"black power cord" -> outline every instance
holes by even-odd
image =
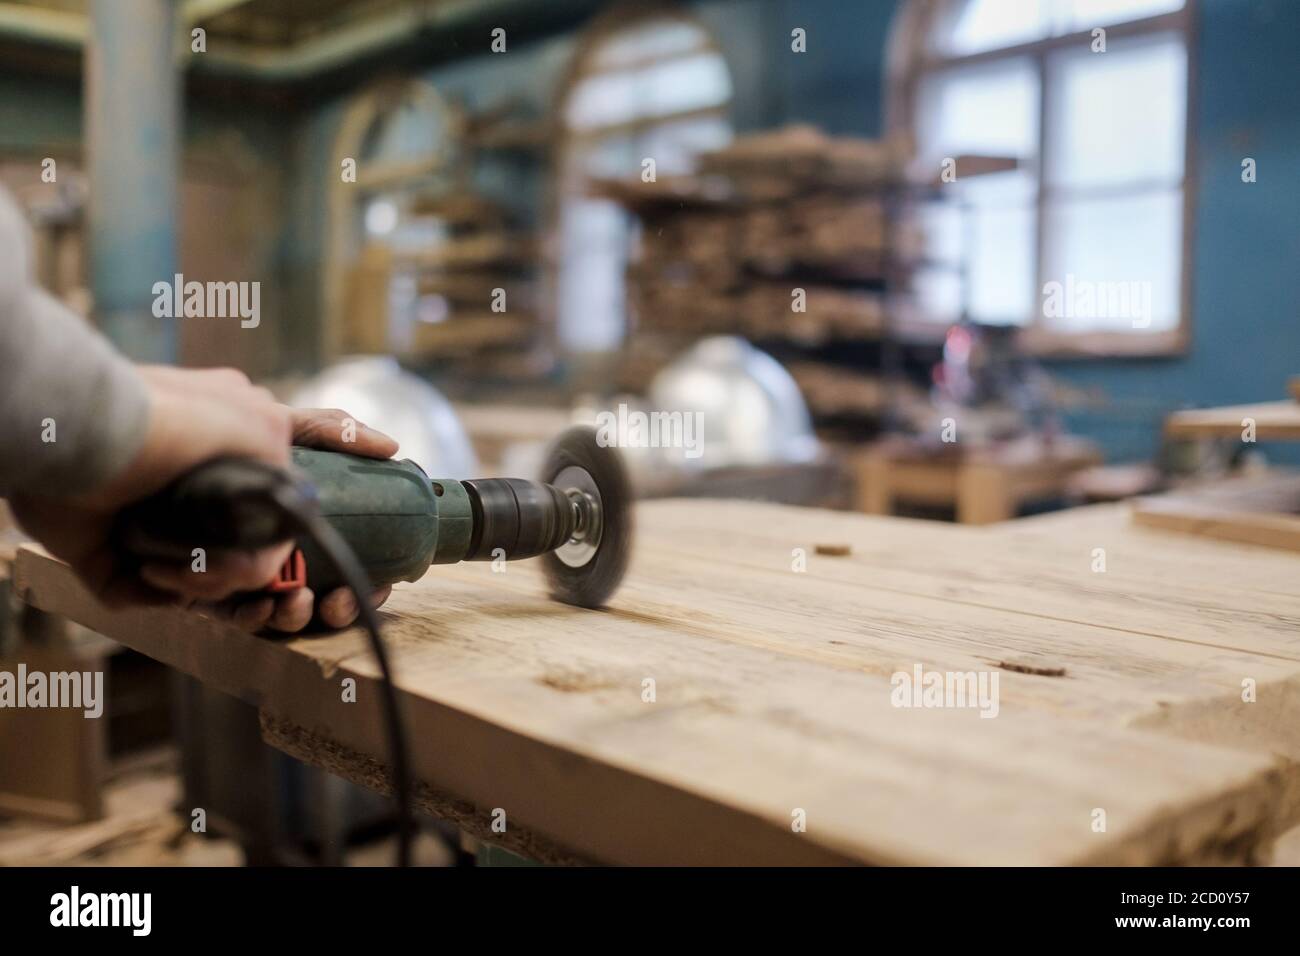
[[[301,494],[293,483],[278,483],[271,492],[274,502],[301,534],[317,546],[355,597],[361,621],[366,630],[370,646],[381,672],[381,701],[393,776],[393,786],[398,815],[397,866],[408,867],[411,863],[411,850],[414,834],[413,790],[405,725],[401,717],[387,649],[381,635],[381,623],[377,612],[370,602],[370,586],[367,574],[342,536],[316,509],[314,500]]]
[[[188,560],[194,542],[215,548],[250,550],[268,547],[296,537],[313,542],[356,599],[359,615],[381,674],[381,702],[398,813],[398,866],[409,866],[414,833],[413,792],[406,736],[378,614],[370,603],[370,578],[343,537],[319,512],[313,486],[296,482],[288,472],[251,459],[221,458],[201,464],[158,493],[129,507],[118,519],[114,534],[118,552],[139,559],[151,558]]]

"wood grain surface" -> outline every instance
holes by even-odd
[[[739,502],[674,500],[643,503],[630,577],[607,611],[583,611],[549,602],[535,564],[447,566],[395,591],[384,615],[420,782],[480,834],[501,809],[513,838],[546,849],[537,855],[621,863],[923,863],[990,864],[1249,862],[1265,859],[1275,836],[1300,817],[1300,556],[1136,527],[1123,506],[1101,506],[981,528]],[[297,755],[381,788],[384,751],[373,666],[359,630],[295,640],[245,635],[220,622],[172,609],[109,611],[96,604],[61,563],[27,548],[18,555],[16,586],[36,606],[70,617],[261,707],[282,746],[294,738]],[[997,717],[984,718],[977,707],[894,707],[891,676],[922,671],[976,672],[998,681]],[[359,702],[342,702],[341,681],[356,678]],[[849,555],[818,555],[826,541]]]
[[[1165,435],[1171,438],[1204,438],[1213,437],[1241,439],[1245,426],[1243,422],[1248,419],[1255,421],[1256,439],[1261,441],[1274,440],[1300,440],[1300,405],[1295,401],[1282,400],[1273,402],[1180,411],[1170,415],[1165,421]]]

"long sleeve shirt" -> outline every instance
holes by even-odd
[[[149,423],[149,396],[132,364],[119,354],[87,322],[37,286],[33,278],[31,233],[15,201],[0,187],[0,497],[21,492],[63,496],[89,491],[121,472],[140,449]]]

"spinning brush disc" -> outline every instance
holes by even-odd
[[[598,445],[594,428],[574,427],[562,434],[550,449],[540,479],[564,492],[575,502],[582,516],[579,529],[567,544],[541,557],[554,599],[573,605],[590,608],[601,607],[619,586],[628,565],[633,528],[631,487],[619,452],[614,448]]]

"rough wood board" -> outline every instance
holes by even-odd
[[[1181,411],[1171,414],[1165,421],[1165,435],[1171,438],[1223,437],[1240,439],[1243,431],[1243,420],[1249,418],[1255,420],[1257,440],[1300,440],[1300,403],[1285,400],[1273,402]]]
[[[482,808],[420,782],[415,789],[414,802],[419,810],[455,824],[462,832],[530,859],[552,865],[574,865],[586,862],[541,836],[517,825],[500,832],[492,830],[492,808]],[[386,794],[392,794],[391,776],[386,764],[354,751],[346,750],[333,741],[263,712],[260,716],[263,740],[300,761],[324,769],[358,785]]]
[[[1133,503],[1133,522],[1146,526],[1230,541],[1284,549],[1300,553],[1300,474],[1287,470],[1272,470],[1260,475],[1244,475],[1178,489],[1165,494],[1140,498]]]
[[[1154,498],[1134,504],[1134,521],[1145,526],[1288,550],[1300,553],[1300,518],[1282,513],[1253,513],[1232,509],[1219,508],[1193,498]]]
[[[1132,863],[1246,861],[1260,858],[1295,811],[1300,750],[1300,632],[1293,556],[1133,529],[1122,508],[1083,508],[1067,522],[1030,521],[977,529],[738,502],[668,501],[643,504],[632,573],[609,612],[585,612],[550,603],[528,562],[494,574],[486,564],[442,568],[394,594],[386,619],[421,782],[481,809],[503,807],[509,820],[582,858],[626,863]],[[174,610],[107,612],[92,602],[63,566],[34,551],[19,558],[19,587],[40,607],[66,614],[262,707],[264,711],[372,761],[385,755],[374,706],[375,672],[358,631],[285,642],[245,635],[219,623]],[[994,720],[969,709],[901,709],[890,705],[890,675],[919,663],[927,670],[998,672],[1001,710]],[[1256,680],[1262,709],[1241,714],[1241,680]],[[815,542],[833,539],[852,546],[848,557],[815,556]],[[342,704],[338,681],[357,677],[360,704]],[[1108,547],[1109,571],[1093,574],[1088,557],[1095,546]],[[1066,669],[1060,678],[1015,670],[1024,666]],[[807,549],[807,572],[792,571],[794,548]],[[806,811],[807,833],[791,831],[793,810]],[[1095,808],[1106,810],[1107,832],[1092,832]],[[656,680],[656,702],[641,700],[646,677]],[[1216,730],[1206,738],[1188,730],[1209,720]]]

